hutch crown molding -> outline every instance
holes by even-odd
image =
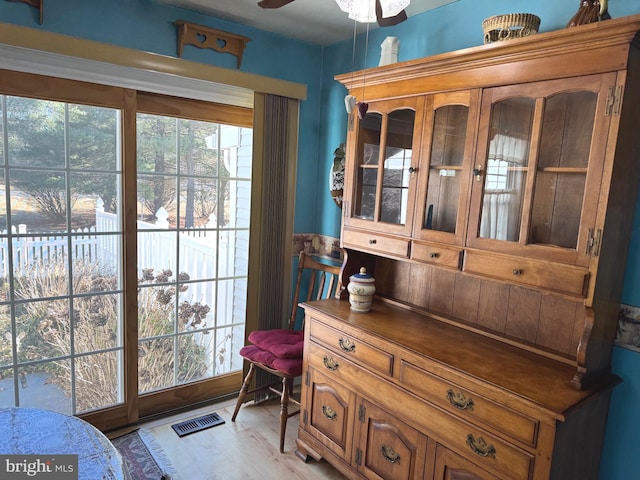
[[[302,412],[297,445],[299,457],[325,458],[350,478],[541,479],[597,478],[610,392],[619,380],[609,370],[640,170],[637,166],[640,81],[638,38],[640,16],[630,16],[336,76],[354,96],[370,105],[360,120],[354,109],[349,118],[341,241],[347,253],[342,275],[345,280],[363,265],[376,279],[376,300],[369,314],[354,313],[345,300],[308,302],[306,312]]]

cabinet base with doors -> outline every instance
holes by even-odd
[[[362,120],[352,112],[347,140],[341,241],[346,253],[343,282],[363,266],[376,278],[376,298],[370,313],[352,313],[345,299],[307,304],[302,409],[297,454],[326,459],[351,478],[524,479],[596,479],[611,391],[619,380],[609,371],[640,172],[639,160],[640,88],[639,15],[501,42],[337,76],[351,94],[370,103]]]
[[[433,317],[384,302],[375,302],[367,314],[352,312],[347,301],[333,300],[305,303],[305,339],[302,408],[296,452],[302,458],[326,459],[349,478],[386,479],[573,479],[596,479],[611,390],[618,380],[613,376],[602,377],[600,386],[578,390],[569,385],[573,370],[570,365],[449,324]]]

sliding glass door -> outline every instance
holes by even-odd
[[[130,90],[49,78],[7,71],[0,81],[0,406],[30,406],[81,415],[104,429],[136,421],[139,417],[237,391],[243,363],[237,353],[245,339],[251,177],[252,113],[249,109],[147,94]]]
[[[161,114],[137,113],[137,241],[139,286],[138,295],[138,389],[141,394],[241,371],[242,359],[237,353],[243,345],[246,310],[250,199],[252,128]],[[142,107],[159,111],[177,111],[182,103],[172,99],[145,98],[140,101]]]
[[[0,354],[0,405],[42,407],[75,414],[123,402],[123,374],[121,366],[123,355],[123,301],[121,260],[122,256],[121,147],[121,123],[119,109],[2,95],[0,101],[2,114],[0,208],[0,272],[2,280],[0,311],[0,333],[3,338]],[[113,222],[103,221],[107,215]]]

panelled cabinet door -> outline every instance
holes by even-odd
[[[425,463],[427,456],[427,437],[367,401],[363,400],[359,402],[358,422],[355,427],[358,431],[354,461],[358,469],[366,478],[375,480],[392,479],[396,480],[423,479],[425,474]]]
[[[466,232],[470,184],[472,173],[473,152],[475,147],[480,90],[436,94],[428,97],[426,102],[423,150],[421,158],[413,237],[424,240],[463,245]]]
[[[436,452],[436,462],[434,480],[499,480],[498,478],[482,469],[471,462],[456,454],[442,445],[438,445]]]
[[[313,435],[329,448],[334,453],[342,457],[345,461],[350,462],[350,456],[352,449],[355,400],[355,394],[345,387],[313,369],[309,369],[310,377],[310,383],[307,391],[309,407],[306,420],[308,422],[306,426],[307,431]]]
[[[345,196],[347,203],[343,206],[344,224],[355,227],[407,236],[411,234],[418,156],[420,148],[424,97],[411,97],[397,100],[370,102],[368,111],[349,134],[345,180]]]
[[[608,108],[608,92],[615,85],[616,73],[493,88],[483,91],[476,158],[467,246],[586,267],[592,254],[593,232],[596,228],[596,218],[611,118]]]

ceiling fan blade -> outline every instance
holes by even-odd
[[[382,8],[380,2],[380,0],[376,0],[376,12],[377,22],[380,27],[394,26],[408,19],[405,10],[403,10],[395,16],[386,18],[382,16]]]
[[[258,6],[259,6],[266,9],[274,9],[279,8],[285,5],[294,1],[295,0],[262,0],[258,2]]]

